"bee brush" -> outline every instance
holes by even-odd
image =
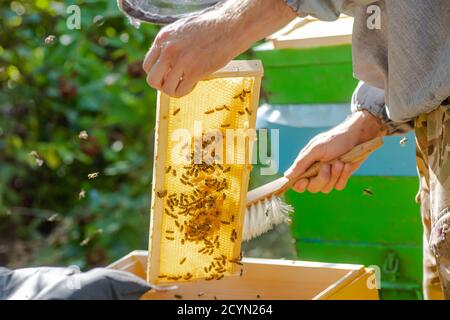
[[[299,180],[303,178],[311,178],[318,175],[322,162],[316,162],[304,173],[300,176],[289,179],[286,177],[282,177],[257,188],[248,192],[246,206],[242,240],[246,241],[252,239],[270,230],[275,226],[284,222],[288,222],[290,214],[294,211],[293,207],[285,203],[280,197],[288,190]],[[363,160],[369,156],[372,152],[381,147],[383,143],[382,138],[376,138],[357,146],[339,158],[339,160],[345,163],[356,163]]]

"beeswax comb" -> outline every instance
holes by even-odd
[[[255,125],[261,80],[263,69],[260,61],[232,61],[226,66],[199,83],[191,93],[181,98],[173,98],[159,92],[158,97],[152,194],[151,218],[149,240],[149,257],[147,275],[148,283],[159,284],[203,279],[208,280],[217,280],[239,272],[242,231],[250,170],[252,144],[256,140]]]

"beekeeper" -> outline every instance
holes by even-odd
[[[450,4],[447,0],[422,1],[416,0],[374,1],[370,0],[229,0],[195,17],[180,20],[162,29],[146,56],[143,66],[148,75],[147,80],[149,85],[172,96],[182,96],[190,92],[201,78],[213,72],[247,49],[255,42],[280,29],[297,16],[312,16],[328,21],[337,19],[341,12],[355,16],[353,39],[353,66],[355,77],[361,81],[354,93],[352,101],[353,115],[336,127],[313,138],[306,147],[302,149],[292,166],[285,172],[285,176],[299,175],[315,162],[336,159],[358,145],[375,137],[407,132],[414,128],[417,142],[417,165],[420,182],[419,200],[424,228],[424,292],[426,298],[433,299],[443,296],[450,300],[450,103]],[[311,179],[300,179],[293,188],[299,192],[309,191],[313,193],[344,189],[350,176],[361,164],[346,164],[339,161],[323,165],[318,176]]]

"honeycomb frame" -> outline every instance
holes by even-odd
[[[200,260],[196,261],[190,261],[190,266],[193,272],[187,272],[172,274],[168,271],[180,269],[188,257],[179,256],[175,262],[167,263],[179,250],[182,240],[176,239],[177,243],[169,247],[168,243],[175,243],[175,237],[165,232],[174,232],[167,228],[170,213],[168,205],[171,194],[167,184],[172,174],[178,178],[179,173],[173,173],[167,164],[171,145],[169,130],[174,129],[174,118],[178,116],[182,122],[183,116],[178,105],[189,99],[189,95],[195,97],[196,91],[216,81],[218,86],[212,95],[206,94],[210,99],[214,100],[216,96],[229,101],[246,101],[247,105],[246,110],[239,113],[246,117],[244,122],[234,122],[241,125],[245,123],[246,129],[255,129],[256,113],[259,101],[259,95],[263,70],[261,62],[256,60],[240,60],[231,62],[223,68],[201,81],[193,91],[185,97],[179,98],[172,98],[158,91],[157,111],[155,133],[155,145],[152,192],[147,281],[153,284],[161,284],[181,281],[208,280],[220,280],[222,277],[240,273],[238,269],[241,252],[242,229],[246,204],[246,197],[251,166],[247,162],[241,166],[236,165],[236,171],[234,176],[240,176],[240,180],[228,194],[239,199],[229,204],[234,206],[232,218],[234,228],[231,233],[232,249],[228,248],[229,255],[212,255],[209,246],[206,252],[211,256],[212,265],[221,272],[212,276],[206,272],[202,276],[199,268],[207,269]],[[220,84],[224,82],[238,86],[238,84],[247,85],[249,90],[244,89],[240,95],[221,92]],[[245,156],[251,159],[252,144],[254,140],[249,139],[246,143]],[[223,229],[230,235],[230,227],[220,225],[218,235],[223,239]],[[231,112],[235,112],[217,100],[216,110],[227,108]],[[202,111],[201,118],[206,119],[209,111]],[[196,248],[200,248],[198,242],[190,240]],[[230,211],[227,215],[228,220],[221,223],[230,223]],[[215,172],[210,176],[218,177]],[[223,267],[218,268],[217,263]],[[219,236],[215,236],[216,242]],[[230,103],[230,108],[234,107]],[[219,260],[220,256],[224,260]]]

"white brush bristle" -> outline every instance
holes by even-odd
[[[254,238],[270,230],[275,226],[289,220],[290,214],[295,210],[291,205],[287,204],[280,198],[276,196],[272,196],[272,197],[261,202],[254,204],[246,209],[243,231],[243,240],[246,241]]]

